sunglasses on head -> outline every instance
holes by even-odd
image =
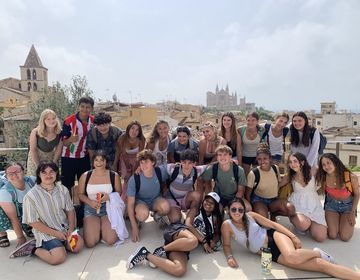
[[[229,210],[233,213],[237,213],[235,212],[244,213],[245,211],[243,208],[239,208],[233,207]]]

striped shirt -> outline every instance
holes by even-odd
[[[39,185],[35,185],[25,196],[23,202],[23,223],[28,224],[36,222],[41,222],[52,229],[66,233],[68,227],[68,223],[66,211],[73,211],[74,209],[68,190],[59,181],[51,193],[48,192]],[[36,240],[36,246],[41,246],[43,241],[48,241],[56,238],[33,228],[33,232]]]
[[[172,183],[171,182],[170,189],[171,191],[175,197],[180,199],[185,197],[185,196],[188,192],[193,191],[193,182],[194,170],[192,170],[190,175],[188,177],[184,177],[183,172],[181,166],[180,167],[179,173],[178,175]],[[176,166],[176,164],[167,164],[166,166],[166,170],[169,177],[170,179],[171,177],[172,172],[173,173]],[[205,171],[206,167],[206,165],[201,165],[203,166],[195,166],[195,167],[197,171],[197,175],[198,177]],[[167,192],[166,197],[167,198],[172,198],[172,197],[169,192],[168,194]]]
[[[78,112],[77,114],[73,114],[67,117],[64,121],[63,125],[62,136],[63,140],[68,139],[72,134],[78,135],[79,138],[77,142],[72,143],[68,146],[63,145],[62,157],[71,158],[82,158],[86,156],[86,142],[87,134],[90,129],[93,125],[94,116],[90,115],[87,122],[82,122],[79,118]]]

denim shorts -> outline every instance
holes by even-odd
[[[158,197],[157,197],[150,202],[146,202],[140,199],[135,199],[135,207],[140,204],[145,204],[150,211],[154,211],[154,206],[160,198],[161,199],[163,198],[160,196]]]
[[[261,202],[267,206],[269,206],[273,201],[277,200],[277,197],[273,198],[264,198],[259,196],[254,193],[253,194],[251,197],[251,204],[254,204],[256,202]]]
[[[85,203],[84,210],[84,218],[91,216],[99,217],[100,218],[104,216],[107,216],[106,207],[106,203],[102,203],[101,205],[99,214],[96,213],[96,209],[93,208],[86,204]]]
[[[61,247],[65,247],[65,241],[63,241],[56,239],[51,239],[53,240],[46,241],[42,241],[42,246],[40,247],[49,251],[55,248]]]
[[[344,200],[337,200],[333,198],[328,195],[326,195],[324,207],[325,212],[326,211],[330,211],[342,214],[346,213],[350,213],[352,208],[352,204],[353,198],[351,195],[347,198]]]

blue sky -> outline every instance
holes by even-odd
[[[153,103],[164,100],[177,100],[182,103],[205,104],[207,91],[214,91],[216,84],[225,87],[227,83],[231,91],[237,91],[239,96],[246,96],[246,100],[272,110],[291,109],[296,110],[319,109],[321,101],[336,101],[339,108],[360,112],[360,1],[307,0],[189,1],[128,1],[106,0],[101,1],[69,0],[14,0],[10,1],[0,0],[1,11],[0,20],[0,78],[19,77],[19,65],[23,64],[31,45],[35,45],[45,67],[49,69],[49,83],[59,81],[64,84],[68,83],[72,75],[85,75],[97,98],[110,100],[115,92],[121,102],[142,101]]]

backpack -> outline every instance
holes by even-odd
[[[110,172],[110,180],[112,187],[112,192],[115,192],[115,172],[111,170],[109,170]],[[89,181],[92,174],[92,171],[94,170],[89,170],[86,176],[85,183],[85,193],[86,191],[86,187]]]
[[[269,146],[270,146],[269,141],[269,136],[268,134],[271,127],[271,124],[265,124],[264,129],[265,129],[261,138],[261,141],[259,142],[263,142],[266,136],[266,139],[267,137],[266,141]],[[283,149],[285,152],[285,139],[289,131],[289,129],[288,127],[284,127],[283,132],[282,130],[283,140]]]
[[[253,196],[254,193],[257,188],[260,181],[260,172],[258,168],[259,167],[254,167],[252,170],[253,174],[254,172],[255,178],[254,185],[252,189],[250,197]],[[276,166],[275,165],[271,165],[271,166],[275,173],[278,180],[278,171]]]
[[[0,171],[0,188],[8,182],[8,181],[5,175],[5,171]]]
[[[138,193],[141,185],[140,174],[134,174],[135,185],[136,193],[137,195]],[[154,167],[155,172],[160,185],[160,189],[161,188],[162,180],[162,175],[161,170],[158,166]]]
[[[240,126],[240,130],[239,133],[242,139],[243,139],[244,136],[246,132],[246,126],[242,126],[241,128]],[[262,135],[264,132],[262,127],[260,126],[258,126],[257,132],[261,139],[263,139]]]
[[[324,149],[326,148],[327,143],[327,139],[319,130],[320,137],[320,141],[319,145],[318,154],[321,155],[324,153]],[[310,133],[310,138],[311,142],[312,142],[316,129],[317,128],[313,128]]]
[[[179,174],[180,168],[180,164],[176,164],[176,165],[173,171],[169,180],[167,180],[167,188],[171,196],[179,207],[180,205],[180,204],[177,200],[172,192],[171,193],[170,187],[171,183],[176,179]],[[193,168],[194,172],[193,179],[193,189],[198,176],[197,170],[194,166]]]
[[[233,161],[232,170],[233,168],[233,173],[235,180],[238,186],[239,180],[239,176],[238,174],[239,170],[239,166],[234,162]],[[219,166],[219,165],[218,161],[217,163],[213,164],[212,173],[212,179],[216,182],[217,182],[217,178]]]
[[[349,171],[345,171],[344,173],[344,177],[345,185],[346,189],[353,195],[354,195],[353,190],[352,184],[351,181],[351,175]]]

